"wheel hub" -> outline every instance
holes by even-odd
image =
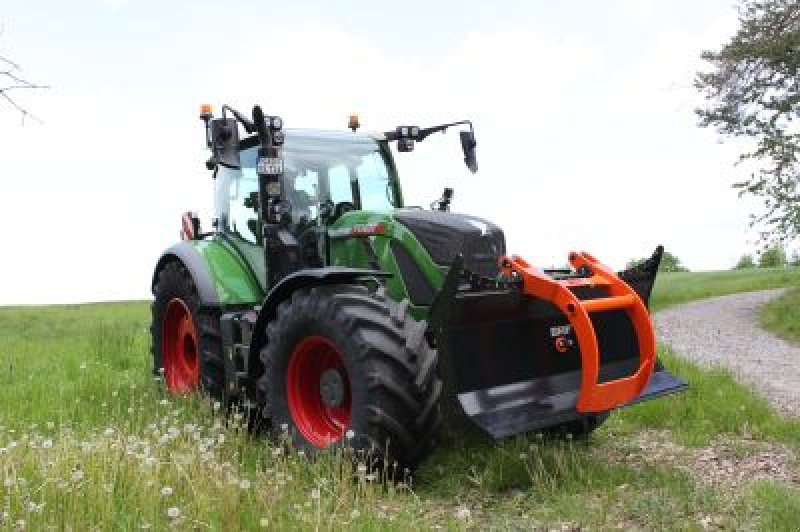
[[[320,378],[320,392],[323,403],[328,407],[339,407],[344,403],[345,389],[345,382],[343,376],[338,368],[331,368],[324,371]]]
[[[304,338],[296,345],[289,357],[286,378],[286,391],[289,410],[296,427],[309,443],[321,448],[341,440],[351,421],[352,398],[348,374],[341,354],[333,342],[324,336],[314,335]]]

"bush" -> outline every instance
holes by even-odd
[[[754,259],[752,254],[743,254],[733,269],[741,270],[739,269],[746,269],[755,268],[756,266]]]
[[[774,245],[763,252],[759,258],[759,267],[764,268],[783,267],[787,265],[787,260],[786,253],[783,247],[779,245]]]
[[[687,272],[690,270],[684,266],[683,266],[679,258],[666,250],[663,254],[661,262],[659,266],[659,272]],[[630,268],[642,262],[647,259],[631,259],[626,264],[626,268]]]

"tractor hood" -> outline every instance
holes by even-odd
[[[463,255],[465,268],[481,275],[494,276],[498,273],[497,258],[506,253],[504,233],[500,227],[484,219],[478,217],[445,211],[413,209],[400,209],[394,212],[395,220],[408,228],[425,248],[435,263],[442,266],[450,266],[458,253]]]

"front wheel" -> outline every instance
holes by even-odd
[[[350,447],[370,453],[378,463],[411,469],[431,450],[435,433],[440,423],[439,398],[442,386],[436,372],[437,358],[425,339],[426,324],[413,319],[409,313],[408,302],[396,303],[387,297],[382,289],[374,293],[362,286],[334,285],[301,290],[278,306],[277,317],[267,326],[267,345],[260,351],[265,373],[259,383],[276,436],[280,437],[285,429],[298,447],[311,450],[320,449],[344,440]]]

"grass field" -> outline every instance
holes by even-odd
[[[72,306],[2,308],[0,317],[0,529],[116,530],[131,529],[399,529],[530,529],[536,527],[575,527],[643,529],[699,529],[714,527],[778,530],[795,529],[800,513],[800,493],[792,484],[748,467],[769,455],[776,471],[793,470],[795,453],[800,447],[800,423],[777,416],[763,401],[723,372],[698,369],[661,349],[668,367],[691,380],[692,389],[681,395],[632,407],[616,413],[588,442],[545,441],[533,436],[493,443],[477,438],[447,439],[411,481],[387,486],[358,468],[352,476],[346,448],[312,462],[282,445],[248,437],[237,417],[224,419],[214,406],[200,399],[167,397],[150,372],[148,325],[149,311],[147,303],[115,303]],[[655,308],[710,295],[800,283],[800,270],[670,274],[660,277],[653,299]],[[745,480],[731,475],[729,469],[751,471]]]
[[[800,343],[800,286],[785,293],[784,295],[777,299],[772,301],[763,307],[760,316],[762,326],[791,342]]]

